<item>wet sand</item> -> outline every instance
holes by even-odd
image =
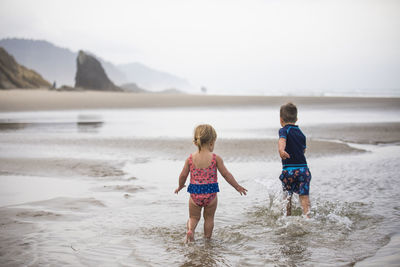
[[[309,133],[308,138],[317,138],[329,140],[338,140],[345,142],[364,144],[381,144],[400,143],[400,123],[396,122],[387,122],[383,123],[337,123],[318,126],[301,127],[304,131]]]
[[[20,146],[36,143],[40,143],[42,148],[50,148],[56,145],[58,150],[74,150],[77,155],[86,151],[95,151],[100,155],[112,154],[117,155],[134,151],[142,156],[135,161],[145,164],[153,158],[171,161],[180,161],[187,156],[188,151],[193,151],[194,147],[190,139],[156,139],[113,139],[91,140],[85,139],[70,141],[65,139],[59,140],[45,140],[37,138],[28,138],[22,142],[17,141]],[[11,155],[7,157],[2,155],[0,163],[0,175],[11,175],[49,177],[90,177],[100,179],[119,179],[126,174],[121,170],[123,164],[109,158],[101,159],[88,159],[64,157],[60,155],[51,157],[27,157]],[[227,162],[280,161],[276,150],[276,141],[268,139],[253,139],[249,140],[231,139],[220,139],[215,147],[219,154]],[[344,143],[315,140],[309,141],[307,154],[309,159],[338,155],[353,155],[366,152],[365,150],[352,147]],[[0,139],[0,146],[5,143],[12,144],[17,140],[12,137]],[[26,154],[32,148],[28,146]],[[25,154],[23,150],[18,153]]]
[[[311,141],[308,153],[314,177],[312,195],[315,220],[307,223],[298,216],[288,219],[282,217],[280,197],[276,180],[280,165],[275,151],[261,148],[273,146],[274,140],[219,140],[216,148],[240,182],[245,184],[251,194],[245,198],[241,198],[221,179],[221,202],[216,222],[215,237],[216,243],[205,245],[201,242],[190,248],[182,244],[187,209],[185,193],[176,197],[172,194],[182,162],[182,156],[193,150],[190,140],[186,140],[187,146],[178,147],[186,141],[178,139],[174,140],[87,140],[52,142],[33,138],[30,142],[40,144],[42,150],[54,149],[52,155],[42,155],[37,151],[38,157],[23,157],[32,148],[22,143],[21,157],[2,157],[0,163],[2,181],[8,179],[7,185],[20,190],[0,189],[1,194],[14,194],[15,202],[0,208],[0,256],[4,265],[61,265],[114,265],[118,264],[130,266],[166,264],[172,258],[164,255],[173,255],[175,262],[169,262],[170,266],[192,265],[202,258],[211,266],[222,264],[229,266],[250,263],[257,265],[291,265],[298,261],[335,266],[339,263],[349,264],[366,258],[363,247],[371,245],[384,248],[366,262],[385,264],[396,259],[397,241],[381,235],[369,235],[384,220],[382,215],[364,214],[372,205],[369,199],[362,203],[365,194],[374,195],[375,182],[356,174],[365,167],[380,169],[391,157],[389,152],[382,162],[375,160],[381,156],[345,144],[326,141]],[[64,158],[57,152],[71,149],[78,156]],[[334,200],[335,193],[326,189],[337,187],[345,201]],[[104,159],[93,159],[82,153],[88,151],[101,155]],[[235,260],[242,255],[253,253],[252,257],[242,262]],[[155,153],[161,143],[172,144]],[[372,249],[367,247],[367,255],[372,256],[377,248]],[[340,250],[343,255],[332,257],[333,250]],[[382,186],[375,189],[380,191],[389,178],[385,174]],[[313,250],[314,261],[310,260],[308,249]],[[125,153],[135,154],[132,159],[124,158]],[[262,179],[264,184],[254,183],[254,179]],[[240,155],[239,157],[230,157],[224,153]],[[396,155],[388,164],[392,164],[398,159]],[[25,195],[28,191],[32,192],[32,199]],[[149,178],[158,180],[156,184],[151,182]],[[259,246],[261,251],[253,251]],[[344,246],[347,252],[339,249]],[[342,181],[348,180],[349,186]],[[54,195],[48,195],[49,189]],[[265,256],[269,261],[263,262]],[[356,230],[362,233],[355,235]]]
[[[155,266],[159,265],[190,266],[201,260],[209,265],[290,265],[301,264],[334,266],[359,264],[363,266],[390,264],[397,261],[398,235],[391,236],[387,233],[398,233],[398,193],[387,185],[396,174],[388,166],[398,166],[400,131],[400,122],[328,123],[301,127],[307,134],[307,156],[313,172],[312,195],[314,218],[310,223],[302,221],[300,215],[289,218],[282,217],[280,187],[276,180],[280,170],[276,138],[231,138],[219,137],[215,148],[241,183],[245,184],[252,194],[242,199],[221,179],[221,202],[216,220],[215,243],[200,243],[190,247],[182,245],[188,200],[182,195],[176,196],[172,194],[182,162],[194,148],[190,138],[154,138],[114,137],[94,132],[62,132],[70,126],[51,122],[42,129],[38,122],[20,122],[1,120],[0,125],[0,166],[2,205],[0,209],[0,258],[3,265],[98,265]],[[186,95],[154,95],[100,92],[66,92],[15,90],[0,92],[0,112],[76,110],[202,106],[209,107],[263,106],[269,105],[275,108],[290,100],[307,109],[385,110],[399,112],[400,101],[396,98],[298,97],[261,97]],[[267,136],[275,136],[277,129],[265,129]],[[105,127],[101,119],[92,127]],[[62,128],[60,132],[48,130]]]

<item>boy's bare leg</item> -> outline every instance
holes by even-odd
[[[287,214],[286,214],[287,216],[291,216],[292,206],[292,194],[288,194],[286,197],[287,204],[286,208]]]
[[[187,233],[186,242],[190,241],[194,241],[194,233],[201,216],[201,211],[202,207],[196,205],[190,196],[189,201],[189,219],[187,223]]]
[[[310,215],[309,217],[310,205],[309,196],[307,195],[300,195],[299,197],[300,201],[303,211],[303,215],[306,215],[309,219]]]
[[[214,226],[214,217],[216,210],[218,201],[216,196],[214,200],[212,200],[210,204],[206,207],[205,206],[203,216],[204,218],[204,234],[205,238],[211,238]]]

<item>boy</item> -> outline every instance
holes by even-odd
[[[282,127],[279,131],[279,139],[278,144],[279,154],[282,159],[283,170],[279,178],[282,183],[283,189],[287,194],[287,216],[291,216],[291,203],[293,192],[299,194],[300,202],[305,216],[309,217],[309,209],[310,205],[309,198],[309,190],[311,175],[307,165],[306,159],[304,154],[306,149],[306,137],[295,123],[297,122],[297,107],[292,103],[288,103],[280,107],[280,123]]]

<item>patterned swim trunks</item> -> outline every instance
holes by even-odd
[[[279,178],[281,180],[282,184],[283,190],[288,192],[292,196],[293,192],[298,194],[301,195],[309,195],[310,184],[311,178],[311,174],[308,168],[304,167],[305,168],[292,169],[286,170],[284,169],[281,174]]]

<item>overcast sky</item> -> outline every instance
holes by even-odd
[[[156,69],[163,70],[187,79],[195,86],[205,85],[213,93],[267,93],[279,90],[306,90],[323,91],[336,89],[345,90],[372,89],[400,89],[400,1],[396,0],[297,0],[293,1],[277,0],[197,0],[115,0],[111,1],[95,0],[0,0],[0,38],[17,37],[43,39],[75,51],[82,49],[90,51],[103,58],[114,63],[140,62]]]

